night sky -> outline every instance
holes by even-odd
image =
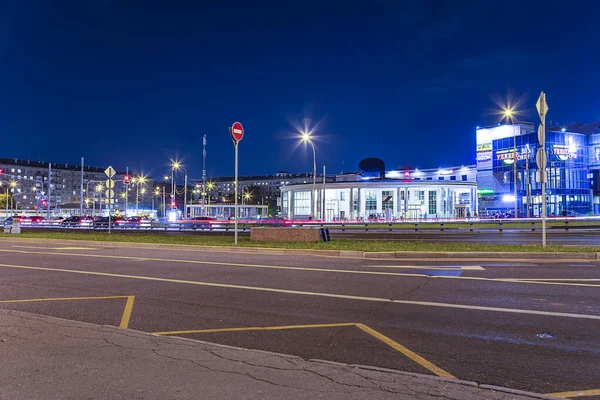
[[[548,119],[559,124],[600,120],[600,3],[593,1],[385,1],[341,2],[122,0],[1,0],[0,19],[0,130],[2,134],[2,157],[74,163],[86,156],[86,164],[135,169],[159,177],[169,170],[169,158],[181,158],[192,179],[202,177],[202,135],[208,135],[208,176],[233,175],[233,147],[227,128],[236,120],[243,122],[247,135],[240,144],[240,175],[273,173],[279,171],[310,172],[313,154],[294,138],[295,128],[307,118],[318,127],[315,141],[319,171],[325,163],[329,173],[356,170],[360,159],[379,156],[391,168],[410,165],[423,168],[474,163],[474,127],[498,123],[496,102],[521,99],[522,120],[538,122],[534,104],[540,91],[545,90],[550,108]]]

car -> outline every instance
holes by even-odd
[[[24,216],[14,215],[4,220],[4,226],[12,226],[13,222],[17,222],[22,223],[25,218]]]
[[[24,217],[22,221],[21,222],[24,226],[28,226],[40,224],[43,224],[46,220],[44,217],[38,215],[34,216]]]
[[[185,221],[182,221],[188,224],[190,228],[195,229],[199,228],[202,229],[206,229],[210,228],[212,224],[213,224],[218,221],[214,218],[209,216],[200,216],[198,217],[194,217],[189,220]]]
[[[61,226],[66,227],[74,227],[78,226],[89,225],[89,223],[87,219],[87,217],[75,216],[71,216],[69,217],[64,219],[60,224]]]
[[[150,227],[152,222],[150,218],[142,216],[132,216],[121,221],[121,222],[117,224],[124,227],[132,227],[136,228],[143,227]]]

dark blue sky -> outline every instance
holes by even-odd
[[[317,152],[319,168],[326,163],[329,172],[356,170],[361,158],[380,157],[391,168],[401,165],[429,167],[474,163],[474,127],[498,122],[494,100],[505,100],[508,94],[522,99],[523,119],[538,122],[534,104],[540,91],[545,90],[550,107],[549,119],[562,123],[600,120],[600,60],[599,5],[593,1],[436,1],[302,2],[135,0],[3,0],[0,16],[0,130],[2,134],[2,157],[76,163],[82,155],[92,165],[136,168],[158,177],[168,170],[169,158],[180,157],[194,179],[202,174],[202,135],[207,134],[209,176],[233,174],[233,148],[227,129],[236,119],[243,123],[247,133],[240,145],[240,174],[267,174],[282,170],[305,173],[311,169],[312,155],[292,137],[293,127],[307,117],[319,125]]]

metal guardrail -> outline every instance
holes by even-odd
[[[512,230],[536,232],[541,226],[541,220],[500,220],[500,221],[442,222],[428,222],[400,223],[396,222],[384,223],[377,222],[351,223],[300,222],[295,221],[285,227],[325,227],[334,232],[349,233],[371,232],[380,233],[409,233],[454,232],[467,233],[484,232],[488,233],[493,232],[502,233],[507,230]],[[227,222],[219,223],[193,222],[184,221],[180,222],[129,224],[111,223],[111,229],[118,231],[175,231],[198,232],[234,232],[234,223]],[[44,222],[35,223],[21,222],[21,228],[26,229],[70,229],[77,230],[100,231],[108,229],[108,223],[75,223],[67,224],[60,222]],[[600,229],[600,223],[595,225],[590,220],[590,225],[574,225],[572,220],[549,220],[550,228],[555,231],[559,229],[569,232],[572,228],[591,229]],[[249,232],[251,227],[274,226],[285,226],[279,223],[259,223],[239,222],[238,227],[238,232]]]

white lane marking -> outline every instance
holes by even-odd
[[[386,298],[358,296],[330,293],[302,291],[284,289],[227,284],[207,282],[132,275],[90,271],[55,268],[0,264],[0,267],[20,269],[47,271],[80,274],[121,278],[142,280],[160,282],[177,283],[210,287],[215,287],[233,289],[239,289],[263,292],[281,293],[310,296],[356,300],[378,302],[389,302],[397,304],[401,304],[422,306],[472,310],[520,314],[583,319],[600,320],[600,315],[594,315],[570,313],[553,312],[521,309],[516,309],[482,306],[445,303],[415,301],[387,299]]]
[[[282,266],[255,264],[232,263],[224,262],[177,259],[171,259],[147,257],[124,256],[112,255],[73,253],[30,251],[0,249],[0,252],[7,252],[27,254],[54,255],[58,255],[76,257],[84,257],[101,258],[116,259],[132,261],[152,261],[170,263],[195,264],[209,266],[236,267],[241,267],[265,269],[275,269],[301,271],[332,273],[342,273],[348,274],[369,275],[398,276],[404,276],[404,274],[396,272],[366,271],[362,270],[335,269],[304,267]]]
[[[33,249],[54,250],[98,250],[98,248],[84,247],[47,247],[29,246],[13,245],[10,247],[17,248]]]
[[[431,270],[443,270],[458,271],[463,270],[484,271],[485,269],[480,266],[436,266],[422,265],[423,266],[411,265],[364,265],[365,267],[376,268],[389,268],[408,269]]]

